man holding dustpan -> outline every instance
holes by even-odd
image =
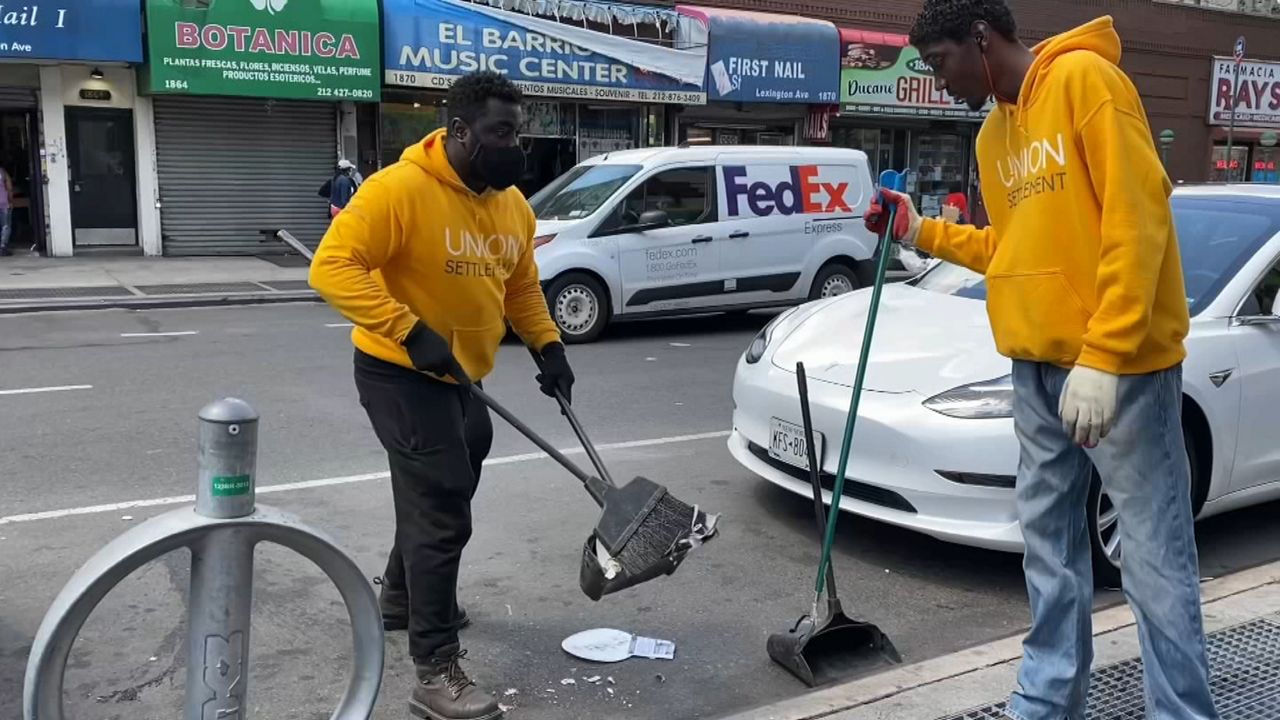
[[[1181,426],[1181,367],[1189,319],[1177,241],[1168,199],[1172,188],[1156,152],[1138,92],[1118,65],[1122,44],[1107,16],[1028,48],[1018,41],[1013,16],[1003,0],[926,0],[910,38],[941,88],[976,111],[994,96],[997,103],[977,137],[976,153],[991,226],[982,230],[920,217],[907,196],[885,191],[881,196],[897,207],[892,235],[900,242],[986,275],[987,305],[997,349],[1013,360],[1014,424],[1022,451],[1016,489],[1032,618],[1018,680],[1006,713],[1017,720],[1076,720],[1084,717],[1092,656],[1091,618],[1093,593],[1085,504],[1094,467],[1117,508],[1124,555],[1123,584],[1138,623],[1149,717],[1207,720],[1218,717],[1210,694],[1191,503],[1189,467]],[[868,228],[883,230],[889,215],[878,201],[867,215]]]

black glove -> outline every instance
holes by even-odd
[[[419,320],[411,330],[402,343],[406,350],[415,369],[419,371],[428,372],[440,377],[450,376],[461,384],[469,384],[470,380],[454,357],[446,340]]]
[[[541,352],[541,371],[536,378],[540,385],[543,393],[550,397],[555,397],[555,391],[559,390],[564,397],[566,401],[571,401],[571,392],[575,379],[566,357],[564,345],[559,342],[551,342],[544,347]]]

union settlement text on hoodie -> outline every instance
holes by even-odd
[[[535,215],[517,188],[476,194],[464,185],[445,157],[445,130],[437,130],[403,153],[400,161],[371,176],[330,226],[315,255],[309,275],[311,287],[355,325],[351,338],[358,349],[379,359],[412,369],[412,363],[401,343],[419,319],[449,342],[455,357],[472,380],[481,380],[492,370],[499,344],[506,333],[506,319],[527,345],[537,350],[560,338],[541,291],[532,241],[536,226]]]

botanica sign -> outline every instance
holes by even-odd
[[[207,8],[185,8],[182,0],[147,0],[150,55],[148,88],[155,93],[251,96],[275,98],[376,101],[380,96],[379,22],[376,0],[213,0]]]

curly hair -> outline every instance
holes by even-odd
[[[1010,41],[1016,40],[1016,24],[1010,9],[1004,0],[926,0],[910,31],[909,40],[913,47],[948,40],[958,43],[969,37],[973,23],[980,21],[986,22],[992,30]]]
[[[485,111],[488,100],[492,98],[511,103],[521,103],[523,98],[523,92],[506,76],[492,71],[475,71],[456,80],[447,92],[447,104],[452,115],[470,124]]]

